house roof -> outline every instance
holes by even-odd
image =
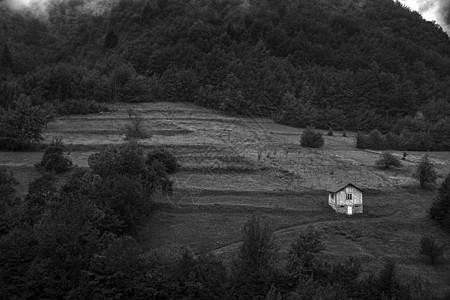
[[[351,186],[362,192],[362,190],[358,187],[355,185],[351,183],[343,183],[339,184],[332,186],[326,190],[329,192],[337,193],[338,192],[349,186]]]

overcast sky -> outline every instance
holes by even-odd
[[[450,0],[398,0],[402,3],[409,7],[413,10],[418,11],[422,15],[424,19],[431,21],[436,21],[446,32],[450,34],[450,25],[445,21],[448,17],[450,8]]]

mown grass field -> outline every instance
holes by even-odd
[[[88,156],[106,146],[124,142],[123,128],[131,122],[126,111],[131,108],[141,113],[145,131],[152,136],[139,142],[146,149],[165,147],[177,157],[183,169],[172,176],[175,184],[174,195],[168,199],[155,199],[166,203],[151,216],[138,238],[144,249],[186,246],[198,253],[212,252],[225,260],[230,260],[238,249],[243,225],[254,214],[261,214],[272,227],[277,237],[281,264],[290,244],[299,232],[311,226],[323,232],[326,245],[325,257],[332,260],[355,256],[360,258],[366,271],[376,271],[390,258],[398,263],[401,278],[407,280],[413,276],[418,276],[429,281],[435,289],[443,295],[450,293],[450,250],[440,266],[428,266],[419,254],[419,240],[423,234],[429,233],[439,237],[450,245],[450,235],[444,233],[428,218],[427,211],[435,195],[435,191],[421,191],[412,175],[416,165],[423,153],[410,153],[400,169],[384,171],[373,166],[381,153],[374,151],[364,151],[354,148],[354,133],[347,133],[347,137],[342,137],[342,132],[335,132],[334,136],[325,136],[325,146],[319,150],[300,148],[299,141],[302,130],[277,124],[267,119],[230,117],[207,109],[184,103],[148,103],[128,105],[114,105],[111,113],[63,117],[49,124],[45,132],[45,144],[59,136],[71,149],[70,155],[74,163],[80,167],[88,167]],[[327,189],[330,185],[350,181],[364,189],[364,215],[349,217],[336,214],[327,204]],[[42,152],[26,152],[20,153],[0,152],[0,165],[13,171],[20,182],[19,194],[24,195],[28,185],[38,174],[33,165],[41,159]],[[450,172],[450,152],[429,153],[441,179]]]

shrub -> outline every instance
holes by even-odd
[[[402,165],[400,161],[397,157],[392,154],[388,152],[384,152],[383,151],[382,156],[378,161],[377,159],[376,163],[375,163],[378,167],[387,169],[391,167],[401,167]]]
[[[330,128],[329,129],[327,132],[327,136],[333,136],[333,130],[334,129]]]
[[[301,138],[301,142],[300,143],[302,147],[315,148],[319,148],[323,146],[324,145],[324,141],[323,137],[321,133],[316,131],[312,128],[309,127],[303,131]]]
[[[46,171],[53,171],[56,173],[61,173],[69,170],[72,166],[72,161],[68,158],[64,156],[63,152],[67,150],[65,146],[60,138],[54,138],[45,150],[40,164]]]
[[[143,119],[139,113],[133,110],[128,110],[127,112],[130,119],[131,123],[130,125],[126,125],[124,128],[125,139],[127,140],[134,139],[143,139],[151,137],[144,131],[142,127],[142,123]]]
[[[148,153],[147,156],[146,162],[147,166],[151,167],[153,163],[156,159],[157,160],[162,163],[165,167],[167,173],[170,174],[177,172],[179,169],[179,165],[176,159],[171,153],[164,149],[158,149]]]
[[[428,160],[428,155],[424,155],[417,167],[416,171],[415,176],[419,181],[422,188],[427,188],[432,187],[436,184],[437,174],[434,168],[432,163]]]
[[[68,100],[63,102],[56,107],[57,113],[64,115],[79,114],[81,115],[95,113],[106,112],[110,111],[108,107],[98,103],[94,101],[84,100]]]
[[[430,263],[433,265],[435,264],[438,258],[443,256],[445,248],[445,245],[438,242],[436,238],[431,236],[424,236],[421,238],[420,245],[420,254],[424,255],[430,259]]]

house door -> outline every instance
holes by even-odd
[[[352,215],[353,213],[353,206],[349,205],[347,207],[347,215]]]

